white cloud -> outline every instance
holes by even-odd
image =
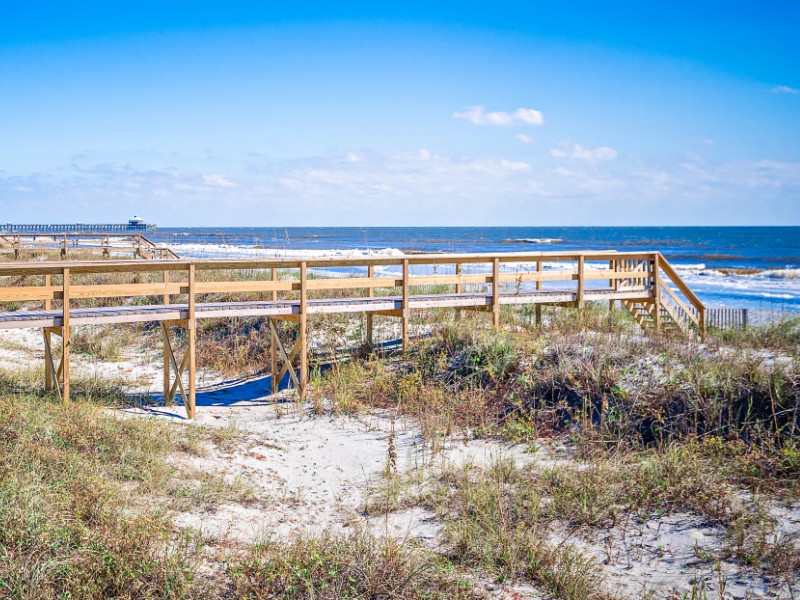
[[[356,163],[361,162],[365,159],[360,153],[354,152],[347,152],[343,160],[344,162],[349,163]]]
[[[527,171],[531,170],[531,165],[527,163],[521,162],[509,161],[504,159],[500,161],[500,165],[505,169],[512,171]]]
[[[517,136],[516,134],[516,139],[522,143],[527,145],[535,143],[535,139],[531,137],[524,134],[518,134]]]
[[[466,120],[471,123],[478,126],[538,126],[544,123],[543,115],[540,111],[529,108],[519,108],[512,113],[499,111],[495,112],[486,112],[484,106],[474,106],[466,109],[462,112],[455,112],[453,118]]]
[[[222,175],[218,174],[212,174],[208,175],[203,175],[202,180],[204,185],[212,187],[235,187],[235,184],[226,177]]]
[[[605,146],[601,146],[593,149],[565,140],[560,143],[549,151],[554,158],[579,160],[583,161],[592,162],[612,161],[617,158],[617,152],[613,149]]]
[[[772,87],[770,91],[773,93],[782,94],[800,95],[800,89],[794,88],[784,85]]]

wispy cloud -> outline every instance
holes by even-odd
[[[171,157],[160,167],[135,160],[129,162],[68,164],[50,173],[0,175],[0,211],[11,221],[31,220],[46,212],[55,220],[91,220],[101,213],[124,218],[129,213],[151,215],[163,225],[230,225],[282,223],[311,225],[380,224],[499,224],[526,221],[534,211],[543,223],[635,223],[639,215],[653,215],[652,211],[632,211],[632,207],[659,208],[666,224],[687,223],[687,215],[694,215],[694,222],[770,222],[779,216],[790,223],[800,220],[800,162],[762,161],[720,162],[694,155],[675,161],[649,163],[619,159],[611,168],[597,168],[597,162],[617,155],[611,148],[588,148],[564,141],[550,151],[555,157],[537,156],[526,162],[512,157],[489,158],[412,149],[401,152],[358,151],[358,161],[347,151],[325,156],[306,156],[284,161],[250,155],[214,168],[200,168],[190,159]],[[725,209],[740,202],[758,202],[758,211],[744,213]],[[54,213],[53,207],[69,206],[61,213]]]
[[[800,89],[799,89],[784,85],[772,87],[770,91],[777,94],[783,94],[800,95]]]
[[[212,187],[220,187],[224,188],[235,187],[235,184],[226,177],[222,175],[218,174],[212,174],[208,175],[202,175],[202,181],[204,185]]]
[[[478,126],[503,126],[507,127],[516,126],[541,126],[544,122],[543,114],[539,111],[531,108],[519,108],[513,112],[505,112],[499,111],[491,112],[487,112],[483,106],[473,106],[466,109],[462,112],[457,112],[452,116],[456,119],[462,119]]]
[[[527,145],[533,144],[535,143],[535,139],[531,137],[524,134],[518,134],[517,136],[516,134],[516,139],[520,142]]]
[[[594,149],[589,148],[582,145],[565,140],[560,143],[549,151],[552,157],[562,159],[568,159],[592,162],[596,162],[611,161],[617,158],[617,152],[613,149],[605,146],[601,146]]]

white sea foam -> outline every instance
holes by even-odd
[[[167,244],[168,247],[183,257],[192,258],[297,258],[357,258],[402,256],[403,252],[395,248],[388,248],[372,250],[348,249],[313,250],[307,249],[275,248],[265,248],[250,246],[226,244]]]
[[[531,244],[548,244],[559,243],[563,241],[561,238],[520,238],[516,239],[508,239],[502,240],[502,243],[508,243]]]

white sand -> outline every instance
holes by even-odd
[[[283,538],[299,533],[338,533],[363,525],[378,535],[389,535],[435,549],[442,548],[442,525],[433,513],[420,507],[407,508],[388,515],[369,517],[362,512],[366,501],[383,487],[392,420],[384,413],[359,418],[311,415],[307,406],[296,404],[288,391],[271,398],[268,378],[227,382],[206,372],[198,397],[197,420],[190,425],[182,407],[130,409],[121,414],[128,419],[149,416],[184,426],[235,428],[238,434],[229,449],[209,445],[206,455],[177,458],[194,468],[245,483],[255,491],[256,502],[241,504],[232,502],[207,508],[182,505],[174,507],[175,525],[198,529],[209,540],[243,545],[269,536]],[[722,546],[724,530],[697,515],[680,513],[630,521],[613,529],[563,533],[554,543],[566,540],[593,558],[609,577],[609,586],[625,597],[640,597],[649,590],[660,598],[689,592],[693,585],[701,586],[709,598],[717,597],[723,580],[727,597],[788,597],[789,589],[779,582],[770,581],[725,561],[720,566],[722,580],[713,563],[698,559],[700,551],[714,552]],[[394,424],[398,474],[419,470],[427,474],[444,464],[484,466],[503,456],[534,469],[543,469],[559,463],[575,464],[568,449],[543,447],[533,454],[518,446],[459,437],[448,440],[441,451],[432,456],[413,422],[398,419]],[[123,381],[142,392],[161,389],[161,353],[135,348],[125,352],[122,361],[112,363],[76,356],[73,361],[74,376],[95,376]],[[41,364],[43,353],[40,333],[23,330],[0,331],[0,367],[15,368]],[[767,503],[780,535],[800,536],[800,505],[784,506]],[[505,586],[475,579],[494,598],[544,598],[535,588]]]

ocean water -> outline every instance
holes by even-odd
[[[679,271],[682,277],[708,306],[745,307],[778,313],[800,312],[800,227],[414,227],[292,228],[259,227],[251,228],[163,228],[149,235],[154,240],[172,247],[183,256],[213,257],[264,256],[303,254],[361,254],[367,252],[494,252],[599,250],[642,251],[659,250]],[[746,270],[732,274],[726,269]]]

